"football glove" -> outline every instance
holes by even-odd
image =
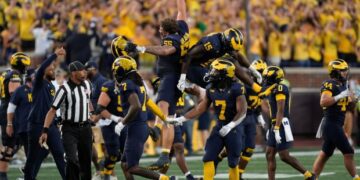
[[[273,131],[275,135],[275,139],[278,144],[282,143],[281,142],[281,138],[282,139],[280,135],[280,130],[279,132],[280,127],[276,126],[275,126],[273,130]]]
[[[262,115],[261,114],[257,116],[257,121],[259,125],[260,123],[260,126],[264,129],[265,128],[265,124],[266,124]]]
[[[173,118],[168,118],[166,121],[167,123],[175,125],[182,125],[184,121],[188,120],[183,116],[179,116],[181,117]]]
[[[179,90],[183,92],[185,90],[186,86],[186,74],[181,74],[178,82],[177,87]]]
[[[257,71],[254,67],[250,66],[249,69],[251,73],[256,79],[259,84],[263,83],[262,82],[262,78],[263,80],[261,73]]]
[[[221,128],[219,131],[219,134],[223,137],[225,137],[236,125],[236,123],[232,122],[229,123]]]
[[[120,136],[122,129],[126,126],[121,122],[119,122],[115,127],[114,129],[116,134]]]

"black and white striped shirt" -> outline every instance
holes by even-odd
[[[88,120],[90,116],[89,111],[89,107],[91,92],[92,92],[91,87],[92,89],[90,82],[86,80],[79,85],[69,80],[62,85],[57,92],[53,101],[52,106],[53,108],[57,109],[61,107],[61,116],[64,121],[70,121],[74,123],[84,122]]]

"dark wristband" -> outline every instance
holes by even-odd
[[[48,129],[50,128],[44,127],[43,126],[42,133],[48,133]]]

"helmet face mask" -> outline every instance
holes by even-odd
[[[128,74],[137,70],[137,65],[135,60],[129,56],[119,56],[114,62],[112,66],[112,71],[115,79],[119,84],[126,78]]]
[[[219,82],[223,81],[232,80],[235,75],[235,66],[232,62],[225,60],[221,59],[217,59],[211,63],[209,72],[204,76],[204,81],[207,82]]]
[[[344,60],[340,59],[336,59],[336,60],[331,61],[328,66],[328,70],[330,77],[337,80],[341,82],[346,82],[348,79],[349,73],[349,69],[348,65]]]
[[[279,83],[283,80],[284,76],[284,73],[282,69],[276,66],[269,66],[269,67],[265,69],[263,73],[264,81],[264,85],[266,86],[274,84]]]

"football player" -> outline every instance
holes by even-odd
[[[225,55],[230,56],[236,68],[235,70],[236,76],[246,84],[250,85],[256,92],[261,92],[261,87],[252,80],[240,67],[240,65],[248,67],[251,72],[257,79],[258,83],[261,83],[262,79],[261,74],[251,67],[247,58],[238,52],[242,48],[244,39],[242,33],[238,29],[234,28],[230,28],[220,33],[213,33],[200,39],[198,43],[193,46],[189,51],[185,57],[181,72],[181,76],[177,85],[178,88],[182,91],[186,88],[192,87],[186,82],[186,77],[192,82],[204,88],[208,84],[203,79],[198,77],[203,77],[208,71],[208,67],[214,59],[221,57]]]
[[[12,157],[14,152],[14,148],[16,143],[14,136],[9,137],[6,133],[6,127],[14,125],[10,123],[7,125],[7,111],[10,100],[12,95],[17,88],[23,84],[23,76],[26,72],[26,68],[30,65],[31,62],[30,57],[23,53],[17,52],[10,57],[10,62],[11,68],[3,73],[0,77],[0,96],[1,100],[0,111],[0,116],[1,120],[0,123],[1,127],[3,148],[1,151],[0,162],[0,179],[7,179],[8,164]]]
[[[27,117],[30,112],[31,107],[32,103],[32,85],[33,75],[36,71],[33,69],[28,69],[26,75],[25,84],[16,89],[12,95],[8,106],[7,113],[7,123],[6,132],[9,137],[13,137],[17,143],[15,144],[23,146],[25,151],[25,155],[27,155],[28,149],[28,131],[27,124],[28,126]],[[23,172],[24,168],[19,169]],[[21,148],[18,147],[14,149]]]
[[[168,18],[161,21],[159,30],[161,37],[161,46],[140,46],[127,41],[121,48],[127,52],[136,52],[153,54],[159,56],[156,67],[158,76],[160,77],[160,84],[158,92],[157,103],[163,113],[167,116],[171,116],[175,115],[176,103],[181,95],[181,93],[176,86],[180,77],[181,67],[181,61],[187,53],[189,46],[189,29],[187,23],[184,21],[187,19],[186,10],[186,5],[185,0],[177,0],[177,6],[178,12],[176,20]],[[170,165],[169,154],[173,143],[174,135],[174,128],[172,125],[168,126],[162,126],[160,119],[156,118],[156,126],[163,131],[162,142],[162,152],[157,162],[151,165],[152,168],[160,169]]]
[[[122,136],[118,136],[114,131],[115,126],[121,117],[123,117],[123,110],[121,106],[121,99],[119,90],[116,88],[116,84],[115,80],[109,80],[102,85],[100,95],[97,104],[96,114],[100,114],[105,119],[101,119],[99,124],[100,124],[102,134],[104,139],[105,147],[107,153],[105,158],[103,174],[105,179],[115,179],[116,175],[115,177],[113,170],[117,161],[120,159],[121,152],[120,151],[125,141],[124,137],[126,131],[124,130]]]
[[[360,180],[360,179],[356,171],[356,168],[354,160],[354,150],[347,139],[343,128],[345,116],[349,102],[354,101],[354,96],[350,92],[347,86],[347,82],[349,74],[349,69],[348,65],[344,60],[340,59],[335,59],[337,60],[330,61],[328,65],[328,71],[330,79],[324,81],[321,88],[321,92],[320,105],[324,110],[324,117],[320,127],[322,131],[323,140],[324,140],[322,148],[314,163],[313,168],[314,173],[319,177],[327,161],[333,154],[335,148],[338,148],[342,153],[344,157],[344,163],[346,168],[348,172],[354,180]]]
[[[143,152],[145,143],[149,135],[147,123],[146,124],[147,116],[147,103],[153,102],[147,98],[145,87],[142,79],[137,72],[137,66],[135,60],[128,56],[121,56],[114,61],[112,68],[115,79],[120,92],[120,96],[121,106],[124,114],[124,118],[118,118],[118,122],[115,128],[116,134],[120,135],[123,129],[126,127],[126,134],[124,148],[124,152],[121,159],[122,164],[121,165],[126,179],[134,179],[133,175],[136,175],[151,179],[171,179],[169,177],[147,169],[139,167],[139,161]]]
[[[256,128],[257,124],[261,125],[263,129],[265,126],[265,122],[263,117],[261,113],[261,105],[262,101],[258,95],[249,85],[245,85],[246,95],[245,93],[247,104],[247,111],[245,120],[242,124],[244,131],[244,144],[239,163],[238,167],[239,169],[240,179],[242,179],[242,175],[245,171],[245,169],[253,154],[255,147]],[[261,73],[267,68],[267,64],[263,60],[259,59],[252,62],[250,66],[256,70]],[[219,160],[227,156],[225,149],[219,156]],[[217,165],[217,162],[214,163]]]
[[[214,163],[217,159],[218,155],[224,147],[228,150],[229,179],[234,180],[239,180],[239,171],[237,167],[239,161],[242,144],[242,128],[239,124],[245,119],[247,106],[245,96],[245,89],[243,85],[238,82],[234,81],[235,71],[235,65],[229,61],[221,59],[217,59],[211,63],[209,73],[204,77],[210,84],[206,89],[205,97],[200,102],[198,105],[183,116],[168,120],[169,123],[181,123],[185,121],[196,117],[208,109],[212,103],[218,120],[217,124],[213,129],[206,143],[205,150],[205,154],[203,158],[204,166],[204,179],[207,180],[214,179],[215,173],[215,167]]]
[[[263,73],[264,81],[264,86],[271,86],[275,84],[279,84],[271,92],[271,93],[268,97],[270,112],[271,123],[271,127],[268,131],[267,145],[266,152],[266,156],[268,167],[268,179],[273,180],[275,179],[276,163],[275,157],[277,153],[279,153],[280,159],[291,166],[295,169],[304,174],[305,179],[315,179],[315,175],[310,172],[304,168],[302,164],[294,157],[290,155],[288,150],[291,146],[294,139],[291,130],[289,118],[290,118],[289,114],[290,98],[289,90],[287,86],[281,83],[284,77],[284,73],[282,69],[276,66],[268,66]]]

